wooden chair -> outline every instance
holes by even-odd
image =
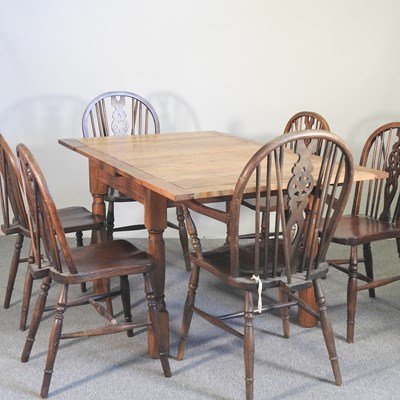
[[[30,225],[35,263],[30,265],[30,272],[34,278],[42,277],[42,284],[21,358],[22,362],[28,361],[36,334],[44,309],[51,280],[61,284],[60,294],[55,309],[55,317],[49,340],[49,346],[40,396],[47,399],[52,374],[60,339],[102,335],[127,331],[129,336],[133,336],[133,328],[151,326],[156,339],[164,375],[170,377],[171,373],[167,354],[164,347],[153,286],[150,276],[155,267],[149,255],[126,240],[116,240],[74,248],[69,247],[61,222],[60,216],[49,192],[43,175],[32,154],[25,145],[21,144],[17,147],[29,209]],[[96,299],[91,297],[70,303],[66,300],[70,285],[91,282],[112,277],[120,277],[120,293],[122,300],[125,322],[118,323]],[[67,306],[91,304],[98,313],[110,321],[108,326],[71,333],[62,333],[63,318]],[[143,274],[150,321],[132,322],[129,281],[128,275]],[[115,296],[116,292],[101,296]],[[43,259],[39,255],[43,253]]]
[[[177,358],[182,361],[192,318],[194,312],[212,324],[243,340],[245,369],[246,400],[253,399],[254,340],[253,317],[271,310],[281,309],[284,336],[289,337],[288,307],[297,305],[320,321],[334,375],[335,383],[340,386],[341,378],[331,323],[326,310],[326,302],[321,285],[321,279],[329,272],[325,256],[331,239],[350,193],[354,170],[351,152],[338,136],[322,131],[304,131],[280,136],[263,146],[249,161],[239,176],[228,212],[217,210],[193,200],[184,204],[188,208],[227,225],[230,239],[222,246],[204,253],[197,232],[189,213],[184,211],[188,231],[192,240],[194,252],[191,256],[192,268],[182,322]],[[244,292],[244,309],[217,317],[196,306],[195,299],[201,269],[209,272],[229,287]],[[241,220],[241,206],[243,198],[248,192],[255,193],[256,209],[254,220],[255,239],[243,241],[238,239]],[[314,286],[319,311],[315,311],[297,296],[297,291]],[[262,304],[265,300],[260,293],[272,289],[278,289],[278,301],[272,304]],[[240,332],[227,322],[232,319],[243,317],[244,333]],[[273,237],[262,235],[261,216],[265,212],[268,231],[275,233]],[[268,206],[261,210],[261,203],[268,204],[272,196],[277,197],[277,206],[271,211]],[[322,158],[313,156],[317,141],[322,141]],[[258,295],[258,306],[253,307],[253,294]],[[292,145],[296,150],[294,154],[286,148]],[[340,185],[339,176],[343,179]]]
[[[5,235],[16,235],[15,248],[10,266],[4,302],[4,308],[9,308],[18,268],[21,263],[28,261],[28,258],[21,258],[21,251],[23,246],[24,238],[30,238],[28,219],[21,189],[21,177],[17,159],[15,155],[11,150],[3,135],[0,134],[0,191],[3,222],[1,229]],[[97,240],[102,240],[105,236],[105,232],[104,221],[102,217],[94,215],[85,208],[80,206],[74,206],[58,210],[60,215],[63,228],[66,233],[76,233],[77,246],[83,246],[83,231],[89,230],[94,231],[97,236]],[[32,288],[32,276],[28,273],[25,280],[20,323],[20,329],[25,330]]]
[[[389,172],[388,179],[356,183],[351,215],[343,215],[332,239],[334,243],[350,246],[350,255],[348,260],[331,260],[330,265],[348,274],[347,305],[347,342],[352,344],[354,340],[355,318],[358,292],[368,289],[370,297],[375,297],[375,288],[400,280],[400,275],[389,277],[374,278],[371,243],[379,240],[396,239],[397,245],[397,251],[400,256],[400,197],[399,184],[400,164],[398,158],[400,143],[400,122],[394,122],[382,126],[375,130],[367,140],[361,154],[360,165]],[[360,272],[358,266],[359,262],[364,262],[365,268],[365,275]],[[358,257],[358,248],[362,244],[363,258]],[[384,271],[385,265],[380,265],[380,270]],[[344,268],[343,263],[349,264]]]
[[[85,109],[82,120],[83,137],[101,137],[117,135],[140,135],[152,133],[159,134],[160,130],[159,120],[156,112],[150,103],[142,97],[132,92],[120,91],[114,91],[103,93],[92,100]],[[113,232],[142,230],[146,229],[144,224],[140,224],[118,227],[114,227],[114,203],[121,202],[130,202],[135,201],[115,189],[110,187],[104,199],[108,203],[106,221],[107,235],[109,240],[113,238]],[[190,271],[190,265],[187,233],[183,218],[182,208],[178,205],[172,204],[170,205],[176,207],[178,225],[168,221],[168,226],[179,231],[179,235],[183,252],[186,269]]]
[[[306,130],[317,130],[330,131],[330,127],[326,120],[322,116],[315,112],[307,111],[301,111],[292,116],[289,120],[286,125],[283,133],[285,134],[293,132],[298,132]],[[250,209],[255,210],[255,205],[256,203],[254,199],[243,199],[242,204]],[[317,144],[315,148],[315,154],[320,155],[322,142]],[[243,234],[239,237],[243,239],[249,238],[253,238],[255,234],[252,233],[248,234]],[[273,207],[274,198],[271,198],[270,204],[270,208]],[[294,146],[297,142],[293,142],[288,144],[288,146]],[[263,206],[261,203],[261,209]],[[265,234],[265,231],[262,232]]]

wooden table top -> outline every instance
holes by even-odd
[[[215,197],[232,195],[237,180],[244,166],[251,157],[263,144],[257,141],[213,131],[193,132],[143,135],[139,136],[117,136],[96,138],[64,139],[59,140],[60,144],[89,158],[110,165],[120,174],[134,179],[137,183],[154,191],[173,201],[179,201],[191,199],[207,199]],[[354,177],[355,181],[369,180],[386,177],[387,173],[356,166]]]

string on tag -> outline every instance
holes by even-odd
[[[254,275],[250,278],[253,280],[258,284],[258,312],[261,313],[262,311],[262,282],[259,277],[257,274],[257,276],[253,274]]]

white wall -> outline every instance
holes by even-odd
[[[31,148],[45,172],[58,207],[80,203],[90,207],[91,201],[87,186],[87,164],[85,159],[57,144],[57,138],[81,137],[80,122],[82,113],[87,102],[101,92],[111,90],[130,90],[149,98],[159,112],[163,131],[202,130],[212,129],[259,139],[265,141],[280,134],[288,118],[297,111],[306,109],[319,112],[328,120],[333,131],[346,139],[358,158],[361,144],[369,133],[381,124],[400,119],[399,25],[400,3],[396,0],[245,0],[112,0],[12,0],[0,0],[0,68],[1,80],[0,111],[0,130],[13,146],[22,141]],[[213,226],[208,236],[223,236],[224,232]],[[129,218],[132,211],[131,207],[123,211],[124,217]],[[143,219],[139,205],[136,209],[138,220]],[[168,229],[167,236],[176,234]]]

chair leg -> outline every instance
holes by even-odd
[[[264,212],[262,212],[261,227],[261,239],[264,239],[267,233],[266,232],[266,213]]]
[[[83,245],[83,232],[79,231],[80,232],[76,232],[75,237],[76,235],[76,241],[77,247],[82,247]],[[87,291],[86,284],[87,283],[81,283],[81,292],[85,293]]]
[[[186,271],[190,271],[191,270],[191,266],[189,248],[188,239],[188,235],[185,223],[184,218],[183,210],[181,206],[177,206],[176,208],[176,212],[178,223],[178,227],[180,240],[183,253],[184,260],[186,269]]]
[[[125,322],[130,323],[128,322],[132,322],[131,306],[130,287],[128,276],[121,276],[120,279],[121,293],[121,297],[123,308]],[[133,337],[134,335],[134,331],[132,330],[128,330],[127,332],[127,336],[129,337]]]
[[[373,271],[373,259],[372,255],[371,244],[367,243],[363,245],[363,254],[366,273],[366,276],[372,280],[373,280],[374,276]],[[369,291],[369,295],[370,297],[375,298],[375,290],[374,288],[367,290]]]
[[[4,303],[4,308],[9,308],[10,303],[13,290],[17,272],[20,261],[20,255],[23,244],[24,237],[22,234],[18,234],[16,240],[14,248],[14,252],[10,266],[8,279],[5,296]]]
[[[347,294],[347,340],[346,338],[347,343],[353,343],[354,341],[355,318],[357,298],[357,289],[358,259],[358,250],[357,246],[352,246],[351,251],[349,263],[349,272]]]
[[[68,285],[63,285],[61,288],[61,292],[57,303],[55,317],[53,325],[50,333],[47,357],[43,378],[40,396],[43,398],[47,398],[54,365],[58,349],[61,336],[64,314],[66,307],[67,301]]]
[[[114,315],[113,309],[112,298],[105,298],[106,308],[109,314]],[[103,288],[104,288],[106,293],[111,291],[110,284],[110,279],[104,278],[103,280],[102,278],[103,284]]]
[[[148,304],[149,315],[151,323],[154,336],[155,336],[159,355],[163,371],[165,377],[171,377],[171,371],[169,363],[168,356],[167,352],[164,346],[164,341],[162,336],[161,327],[159,319],[159,315],[157,307],[157,302],[155,296],[154,289],[150,277],[150,273],[144,273],[145,291]]]
[[[253,400],[254,376],[254,353],[255,347],[254,340],[253,317],[254,319],[253,300],[253,295],[251,291],[245,291],[244,314],[244,319],[245,323],[244,330],[244,356],[245,372],[246,394],[246,400]]]
[[[285,338],[289,338],[290,336],[289,312],[289,307],[284,307],[280,310],[283,327],[283,335]],[[288,296],[285,291],[281,288],[278,289],[278,294],[279,302],[283,304],[288,302]]]
[[[397,250],[400,258],[400,239],[398,238],[396,238]]]
[[[180,339],[178,347],[177,360],[183,360],[187,339],[193,314],[193,310],[195,302],[196,291],[198,286],[200,269],[197,265],[193,265],[189,283],[188,287],[189,287],[184,309],[181,326],[180,335]]]
[[[28,315],[30,302],[32,290],[33,283],[33,279],[28,267],[26,274],[24,285],[22,303],[19,329],[23,332],[26,328],[26,326]]]
[[[94,244],[103,242],[107,240],[107,233],[106,226],[104,223],[104,226],[99,229],[94,230],[93,229],[91,233],[90,244]]]
[[[113,236],[114,222],[115,221],[114,214],[114,202],[110,202],[112,201],[108,202],[108,206],[106,220],[106,224],[107,240],[113,240]]]
[[[315,297],[318,307],[321,325],[322,330],[331,363],[333,374],[334,374],[335,384],[339,386],[342,384],[342,380],[336,348],[333,332],[332,325],[329,316],[327,312],[326,304],[326,300],[322,290],[321,283],[321,279],[314,280],[314,285]]]
[[[31,245],[28,259],[28,267],[26,272],[25,279],[23,293],[22,303],[19,329],[25,332],[28,315],[30,303],[33,282],[33,278],[31,274],[29,269],[29,265],[34,264],[34,258],[33,249]]]
[[[110,279],[106,278],[102,278],[100,279],[96,279],[92,281],[94,294],[95,293],[108,293],[111,291],[110,286]],[[113,309],[112,298],[108,297],[104,299],[104,300],[106,307],[107,312],[111,315],[114,315]]]
[[[48,292],[50,288],[51,278],[47,277],[42,279],[41,289],[37,299],[32,317],[31,323],[29,328],[28,335],[26,339],[21,358],[21,362],[28,362],[30,355],[36,335],[44,310],[47,298]]]
[[[75,237],[76,235],[76,241],[77,247],[82,247],[83,245],[83,232],[81,231],[77,232],[76,231]]]
[[[229,243],[229,224],[227,224],[226,229],[227,227],[226,231],[225,244],[228,245]],[[231,203],[230,201],[226,201],[225,204],[225,211],[228,212],[230,211],[230,207]],[[240,239],[240,236],[239,237]]]

